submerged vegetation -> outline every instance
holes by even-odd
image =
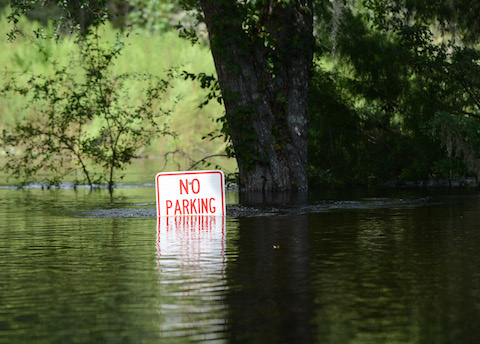
[[[16,184],[40,181],[52,186],[66,180],[78,184],[104,184],[111,186],[122,177],[121,171],[137,157],[157,159],[158,169],[186,169],[203,159],[204,163],[220,164],[228,172],[234,172],[235,162],[225,158],[225,143],[219,139],[213,142],[201,139],[207,133],[217,130],[219,124],[214,120],[222,115],[223,108],[218,104],[210,104],[199,107],[206,93],[200,86],[176,76],[184,70],[213,72],[213,63],[207,47],[199,45],[193,46],[172,31],[151,34],[140,30],[122,31],[110,25],[103,26],[79,46],[73,36],[63,36],[57,44],[51,40],[28,37],[38,24],[25,21],[15,42],[3,42],[5,48],[0,56],[3,65],[0,104],[0,128],[3,132],[3,153],[0,158],[4,171],[17,178]],[[5,20],[0,20],[0,31],[6,33],[10,28]],[[113,139],[119,134],[121,141]]]
[[[28,181],[41,172],[48,172],[47,184],[57,184],[72,172],[81,177],[74,180],[74,184],[87,183],[91,188],[96,184],[107,184],[111,191],[117,179],[116,171],[124,169],[126,164],[130,163],[138,150],[150,144],[153,138],[174,135],[168,128],[165,117],[170,113],[159,105],[169,85],[168,80],[158,78],[150,74],[112,74],[112,68],[121,52],[123,45],[119,40],[113,46],[105,46],[100,41],[99,32],[96,30],[89,33],[78,46],[79,52],[70,60],[68,65],[55,65],[50,75],[33,75],[25,82],[19,83],[16,77],[6,78],[3,93],[7,96],[11,94],[24,96],[30,108],[35,110],[33,114],[26,117],[9,130],[5,130],[0,138],[3,147],[7,148],[5,167],[7,171]],[[103,171],[94,176],[93,169],[97,166]],[[132,96],[134,89],[136,96]]]

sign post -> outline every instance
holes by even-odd
[[[196,171],[168,172],[158,173],[155,180],[156,186],[157,217],[172,216],[196,216],[201,215],[222,216],[226,216],[224,177],[223,172],[218,170],[210,170],[208,171]]]

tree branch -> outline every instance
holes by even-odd
[[[480,120],[480,114],[475,113],[471,112],[461,109],[459,109],[455,107],[448,104],[442,102],[438,100],[436,100],[436,103],[458,114],[462,114],[470,117],[475,118]]]
[[[217,157],[230,157],[226,154],[211,154],[213,155],[208,155],[201,159],[196,162],[190,166],[188,170],[191,170],[196,166],[201,163],[210,158]]]

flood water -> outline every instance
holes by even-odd
[[[190,218],[182,221],[157,221],[155,214],[155,189],[151,186],[116,189],[112,197],[104,190],[81,190],[0,189],[0,343],[183,343],[211,341],[218,343],[480,343],[480,190],[391,190],[347,192],[311,192],[309,196],[293,197],[286,195],[239,195],[234,191],[227,191],[227,218]]]

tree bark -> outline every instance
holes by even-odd
[[[308,189],[307,174],[307,104],[308,82],[313,53],[312,14],[312,0],[283,1],[271,0],[261,5],[243,4],[230,0],[201,0],[220,86],[226,110],[225,132],[230,136],[239,168],[240,186],[241,190],[304,190]]]

